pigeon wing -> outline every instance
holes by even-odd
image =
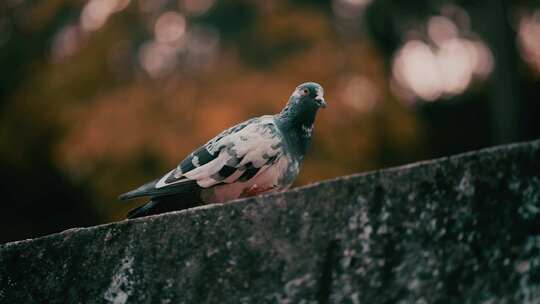
[[[272,164],[283,154],[282,147],[282,139],[271,115],[251,120],[244,125],[234,127],[219,135],[185,159],[171,175],[175,175],[178,180],[195,181],[201,188],[206,188],[223,183],[232,183],[240,181],[247,181],[257,175],[263,167]]]
[[[234,126],[224,131],[208,142],[187,156],[177,167],[166,174],[161,178],[120,196],[121,199],[128,199],[143,196],[165,196],[194,190],[194,187],[199,189],[211,187],[215,185],[225,183],[244,182],[254,177],[265,168],[274,163],[283,155],[282,138],[272,116],[265,116],[249,120]]]
[[[212,147],[217,155],[216,159],[206,165],[182,174],[188,179],[195,180],[200,187],[207,188],[219,184],[224,183],[245,182],[256,176],[264,168],[274,163],[283,155],[282,146],[282,139],[277,127],[272,120],[263,120],[263,121],[249,125],[238,132],[229,135],[223,138]]]

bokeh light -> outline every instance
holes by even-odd
[[[380,94],[379,89],[375,83],[366,76],[356,75],[342,80],[337,89],[340,101],[355,110],[361,113],[368,113],[373,109],[380,98]]]
[[[425,101],[433,101],[443,97],[449,97],[462,94],[474,80],[483,80],[489,75],[493,68],[493,62],[492,55],[488,47],[479,39],[469,33],[467,38],[461,35],[460,31],[468,32],[468,29],[460,30],[455,22],[444,16],[432,16],[427,22],[427,39],[423,40],[415,39],[408,40],[398,52],[394,59],[393,66],[393,75],[396,85],[401,87],[394,92],[405,100],[413,96]],[[403,94],[404,90],[410,93]]]
[[[427,29],[428,35],[435,45],[440,45],[444,44],[448,40],[457,38],[459,34],[459,30],[454,22],[448,18],[443,16],[434,16],[429,19],[427,25]]]
[[[535,69],[537,73],[540,73],[540,10],[537,10],[523,15],[519,21],[518,32],[518,37],[521,53],[523,58],[527,62]]]
[[[177,50],[176,48],[166,44],[154,41],[150,41],[142,45],[139,52],[139,57],[140,63],[146,72],[152,77],[158,77],[163,76],[171,72],[175,69],[178,62],[177,57]]]
[[[156,40],[163,43],[172,43],[176,42],[181,39],[185,35],[186,29],[186,20],[182,15],[177,12],[170,11],[161,15],[157,20],[154,28]]]
[[[86,31],[93,31],[97,30],[103,26],[108,19],[113,13],[118,12],[126,8],[129,4],[131,0],[89,0],[84,7],[81,12],[80,21],[82,29]]]

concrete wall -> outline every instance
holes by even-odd
[[[221,206],[211,206],[84,229],[75,229],[37,239],[0,245],[0,303],[540,303],[540,140],[527,143],[498,147],[453,157],[370,173],[340,178],[279,194],[248,199]]]

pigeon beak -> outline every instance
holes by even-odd
[[[315,100],[321,109],[322,108],[326,108],[327,105],[324,99],[325,98],[319,97],[318,96]]]
[[[323,93],[322,88],[318,90],[317,91],[317,95],[315,96],[315,100],[320,108],[326,108],[327,105],[326,104],[325,100],[323,96]]]

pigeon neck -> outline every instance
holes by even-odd
[[[313,125],[316,115],[317,109],[308,109],[310,108],[299,109],[293,106],[288,105],[281,113],[277,115],[278,117],[280,127],[289,138],[289,140],[302,156],[304,155],[310,143],[313,129]]]
[[[283,122],[286,128],[295,130],[303,134],[308,135],[307,137],[311,137],[311,131],[306,131],[307,129],[311,130],[314,122],[317,111],[317,108],[305,108],[299,109],[296,107],[292,107],[289,105],[285,107],[279,115],[279,119]]]

